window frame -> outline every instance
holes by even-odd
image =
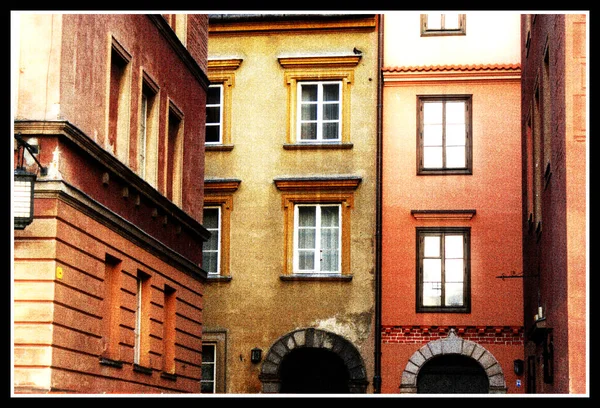
[[[442,13],[438,15],[441,17],[440,28],[430,29],[428,28],[429,24],[429,18],[430,14],[421,14],[420,17],[421,37],[436,36],[457,36],[466,35],[466,14],[458,14],[458,22],[459,28],[454,28],[448,29],[444,28],[444,23],[446,14]]]
[[[342,242],[341,243],[342,231],[342,219],[341,204],[333,203],[320,203],[316,204],[304,203],[294,205],[294,241],[293,274],[341,274]],[[322,232],[324,228],[322,224],[322,209],[325,207],[336,207],[338,216],[337,235],[337,249],[338,257],[336,270],[330,271],[321,271],[321,264],[322,260],[317,255],[323,252],[321,245]],[[315,243],[313,257],[313,261],[314,269],[310,270],[306,269],[300,269],[299,263],[301,250],[298,246],[299,242],[299,235],[301,227],[299,224],[299,209],[302,208],[315,208]]]
[[[354,193],[363,179],[356,176],[342,177],[286,178],[278,178],[274,180],[277,189],[282,192],[282,207],[284,220],[283,243],[283,269],[280,279],[285,280],[337,280],[348,281],[352,279],[351,262],[351,218],[354,205]],[[341,267],[340,272],[332,273],[295,273],[294,264],[295,206],[304,204],[340,204],[341,217],[340,221],[341,237],[340,243],[341,247],[340,256]]]
[[[233,139],[231,131],[232,101],[233,88],[235,87],[235,81],[236,71],[244,60],[240,58],[230,58],[226,59],[212,59],[208,60],[208,70],[207,75],[211,84],[222,84],[221,125],[221,139],[220,143],[205,143],[205,150],[210,151],[229,151],[233,149]]]
[[[212,231],[216,230],[218,234],[217,249],[216,251],[217,255],[217,271],[213,272],[209,271],[204,268],[204,260],[205,252],[204,245],[202,251],[203,257],[203,261],[202,268],[206,271],[209,276],[220,276],[221,274],[222,240],[222,214],[223,210],[221,205],[205,205],[203,208],[203,212],[208,209],[217,209],[217,228],[207,228],[207,230],[211,232],[212,236]],[[203,219],[204,221],[204,214]]]
[[[353,145],[350,138],[351,116],[351,89],[354,82],[354,72],[362,57],[361,55],[354,54],[350,55],[322,56],[284,57],[277,58],[283,70],[284,83],[287,87],[288,96],[287,101],[287,128],[285,141],[283,147],[290,150],[299,149],[351,149]],[[298,91],[298,82],[307,82],[310,81],[341,81],[341,96],[340,139],[333,141],[319,141],[312,140],[300,141],[298,134],[298,122],[300,115],[300,109]]]
[[[206,140],[206,136],[207,132],[205,131],[205,146],[223,145],[223,112],[224,90],[224,83],[211,83],[208,88],[219,88],[219,104],[209,104],[207,100],[206,108],[213,108],[218,107],[219,111],[219,122],[208,122],[208,114],[205,125],[207,131],[209,127],[215,126],[219,126],[218,137],[218,141],[210,141]]]
[[[417,175],[444,175],[457,174],[471,175],[473,172],[473,164],[472,131],[473,127],[472,102],[472,94],[462,94],[458,95],[417,95]],[[445,139],[446,132],[445,125],[446,121],[445,108],[447,102],[452,102],[455,101],[465,101],[465,167],[446,167],[444,163],[443,167],[438,168],[424,167],[424,104],[430,102],[442,102],[444,105],[442,139],[443,156],[442,158],[445,163],[446,152]]]
[[[343,89],[341,80],[328,80],[324,81],[297,81],[297,95],[298,99],[297,104],[300,113],[296,122],[296,140],[300,143],[339,143],[342,141],[343,105]],[[337,116],[339,117],[335,120],[325,120],[323,112],[324,108],[331,101],[324,101],[323,85],[338,84],[338,98],[336,102],[338,105]],[[302,87],[310,85],[317,85],[317,100],[308,102],[302,100]],[[305,120],[301,118],[302,107],[309,104],[313,104],[317,106],[316,120]],[[302,125],[306,123],[316,123],[316,132],[315,139],[302,139]],[[328,139],[323,137],[325,123],[337,123],[338,126],[336,138]]]
[[[226,281],[231,280],[230,257],[231,213],[233,210],[233,196],[240,186],[241,181],[236,179],[204,179],[204,207],[220,207],[220,243],[219,266],[219,274],[207,274],[207,282],[222,281]]]
[[[213,361],[209,363],[213,366],[212,372],[214,377],[210,381],[205,379],[204,375],[201,376],[200,387],[200,394],[213,394],[217,392],[217,344],[212,342],[208,343],[209,342],[203,342],[202,347],[202,355],[204,355],[204,347],[213,347]],[[212,383],[212,392],[203,392],[202,387],[203,383]],[[203,357],[201,365],[201,371],[204,372],[204,366],[210,364],[205,362]]]
[[[416,227],[416,313],[471,313],[471,292],[470,288],[471,274],[471,227]],[[423,238],[426,236],[439,236],[443,239],[447,235],[463,235],[463,306],[427,306],[423,305],[423,267],[424,251]],[[445,290],[444,275],[444,256],[440,253],[442,280],[442,302],[444,298],[443,294]]]

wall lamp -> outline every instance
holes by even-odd
[[[25,149],[35,161],[40,169],[40,174],[43,176],[47,174],[47,169],[43,167],[34,155],[38,150],[37,146],[32,146],[23,139],[20,134],[13,135],[18,145],[19,161],[17,166],[14,171],[13,204],[14,229],[22,230],[27,226],[32,223],[34,210],[34,186],[36,179],[36,174],[28,172],[23,165]]]
[[[262,350],[259,348],[253,348],[251,351],[251,362],[253,363],[257,363],[261,361],[262,355]]]

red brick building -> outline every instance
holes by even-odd
[[[523,228],[524,322],[527,335],[525,354],[527,393],[554,393],[585,394],[589,386],[586,367],[588,354],[587,311],[587,271],[586,264],[587,246],[586,233],[588,204],[586,199],[587,171],[586,101],[587,85],[587,23],[585,14],[540,14],[522,16],[522,137],[523,201],[522,222]]]
[[[65,14],[20,14],[15,21],[16,54],[14,116],[15,166],[36,174],[33,223],[14,230],[13,311],[13,385],[15,393],[188,393],[200,390],[203,294],[206,274],[201,268],[202,244],[210,235],[202,225],[204,154],[204,132],[207,79],[207,15]],[[34,148],[31,155],[18,140]]]

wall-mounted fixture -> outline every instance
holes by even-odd
[[[22,230],[33,221],[34,205],[34,187],[37,176],[33,173],[28,172],[24,167],[23,163],[25,150],[29,152],[31,156],[39,166],[41,175],[47,174],[47,169],[42,166],[33,154],[38,152],[37,146],[32,146],[23,139],[19,133],[13,136],[17,142],[20,155],[18,164],[14,171],[13,202],[14,229]]]
[[[262,355],[262,350],[259,348],[253,348],[251,351],[251,362],[253,363],[257,363],[261,361]]]
[[[514,359],[514,371],[516,375],[522,375],[524,370],[524,361],[520,359],[516,359],[515,361]]]

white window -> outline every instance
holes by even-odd
[[[446,13],[444,14],[438,13],[421,14],[421,35],[425,36],[432,35],[466,35],[466,15],[457,13]]]
[[[216,346],[213,344],[202,344],[202,363],[201,386],[201,393],[215,393],[216,391],[215,383],[216,375]]]
[[[221,207],[205,207],[203,214],[203,225],[211,234],[210,238],[203,246],[203,251],[202,268],[210,275],[217,275],[220,273],[221,235]]]
[[[341,225],[340,221],[341,215],[341,205],[320,204],[322,205],[296,205],[294,217],[294,273],[341,273]]]
[[[206,113],[206,120],[205,143],[208,144],[222,144],[223,107],[223,85],[221,84],[209,85],[207,94]]]
[[[298,82],[298,96],[299,116],[297,132],[299,142],[321,141],[334,141],[339,142],[341,139],[341,92],[342,94],[341,81],[329,81],[325,82]]]

